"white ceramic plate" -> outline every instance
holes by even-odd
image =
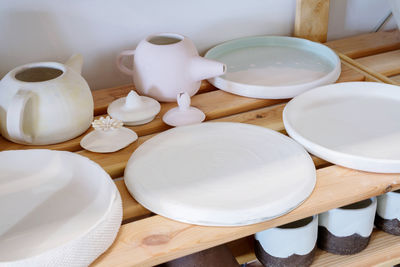
[[[287,104],[283,113],[283,119],[286,130],[290,136],[303,145],[309,152],[334,164],[365,171],[385,173],[400,173],[400,87],[381,83],[363,82],[349,82],[330,85],[314,89],[296,97]]]
[[[98,165],[89,159],[70,152],[43,150],[19,150],[0,152],[0,212],[1,216],[0,225],[0,265],[4,264],[8,266],[80,266],[87,265],[103,252],[113,241],[118,231],[121,221],[121,204],[119,194],[114,184],[107,173]]]
[[[178,127],[161,133],[142,144],[132,155],[125,170],[125,182],[130,192],[143,206],[156,213],[175,220],[194,224],[220,226],[246,225],[264,221],[284,214],[295,208],[309,196],[314,188],[316,176],[315,167],[308,153],[299,145],[291,139],[277,132],[257,126],[237,123],[203,123],[194,125]]]
[[[278,99],[283,98],[291,98],[309,89],[335,82],[338,78],[341,70],[339,58],[331,49],[324,45],[307,40],[293,37],[275,36],[258,36],[256,37],[248,37],[234,40],[223,43],[211,49],[206,53],[205,57],[219,61],[227,65],[227,72],[223,75],[209,80],[214,86],[228,92],[244,96],[256,98]]]

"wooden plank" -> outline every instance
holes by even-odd
[[[383,82],[386,83],[391,84],[395,84],[397,83],[380,73],[377,72],[370,68],[366,66],[361,64],[355,60],[354,60],[343,54],[338,52],[338,54],[341,59],[343,63],[345,62],[349,64],[349,66],[351,65],[356,68],[361,72],[365,74],[366,78],[366,80],[371,81]]]
[[[400,237],[387,234],[381,231],[375,230],[372,234],[370,242],[367,248],[361,252],[353,255],[347,255],[345,256],[328,253],[317,248],[315,259],[311,266],[337,267],[338,266],[356,267],[375,266],[388,267],[400,263]],[[244,247],[246,240],[241,245],[243,249],[247,249],[248,253],[244,255],[249,259],[253,259],[254,261],[247,265],[249,267],[262,267],[262,264],[258,260],[254,260],[257,257],[246,247]],[[242,254],[238,259],[244,259]]]
[[[391,76],[400,74],[400,50],[396,50],[392,51],[379,54],[360,58],[355,60],[355,61],[364,66],[372,70],[385,76]]]
[[[127,84],[129,85],[124,85],[116,87],[96,90],[93,90],[92,92],[94,103],[94,116],[102,115],[107,113],[107,108],[110,103],[118,98],[126,96],[131,90],[136,90],[133,84]],[[201,84],[200,88],[197,94],[199,94],[212,91],[217,89],[207,81],[205,79]]]
[[[373,33],[369,33],[332,41],[325,43],[329,47],[346,55],[349,57],[354,59],[367,56],[389,51],[400,49],[400,33],[397,29],[390,31],[385,31]]]
[[[231,94],[220,90],[219,90],[209,92],[196,95],[192,97],[192,105],[201,109],[206,115],[206,120],[214,119],[220,117],[226,116],[245,111],[284,102],[285,100],[255,99],[252,99]],[[39,148],[53,149],[71,151],[77,151],[81,149],[79,142],[87,132],[92,131],[94,129],[89,129],[88,131],[80,136],[71,140],[59,144],[43,146],[23,145],[10,142],[1,137],[0,140],[0,150],[24,149]],[[132,129],[140,136],[146,135],[162,131],[171,128],[162,121],[163,114],[173,107],[177,105],[176,103],[163,103],[160,112],[152,122],[143,125],[128,127]],[[116,154],[108,154],[112,156]]]
[[[205,95],[200,98],[198,94],[192,98],[192,104],[205,111],[207,116],[206,120],[224,116],[228,116],[235,113],[253,109],[253,106],[244,109],[241,103],[241,107],[238,111],[235,107],[232,111],[228,109],[222,104],[234,98],[236,104],[246,98],[219,91],[217,94],[217,91],[211,93],[205,89],[201,93]],[[72,151],[78,151],[82,149],[79,144],[80,140],[91,130],[90,128],[87,132],[76,138],[59,144],[43,146],[29,146],[17,144],[6,140],[0,136],[0,150],[30,149],[39,148]],[[176,105],[176,103],[163,103],[161,111],[153,121],[145,125],[128,127],[133,130],[140,136],[156,133],[171,128],[162,122],[162,115],[168,110]],[[352,81],[360,81],[365,80],[365,76],[355,68],[351,66],[348,66],[346,62],[342,62],[342,72],[337,82]],[[99,107],[107,99],[110,101],[123,95],[131,89],[130,85],[115,88],[99,90],[95,91],[103,91],[98,98],[100,102]],[[110,99],[103,96],[101,96],[107,92],[111,94]],[[203,83],[203,88],[208,88],[207,83]],[[264,102],[261,100],[253,100],[256,102]],[[254,108],[260,107],[258,103]],[[249,105],[253,105],[252,100]],[[273,100],[271,103],[275,103]],[[95,117],[99,118],[100,116]]]
[[[368,173],[349,169],[337,166],[332,166],[317,170],[317,181],[315,189],[309,198],[300,206],[293,211],[281,217],[265,222],[249,226],[235,227],[209,227],[192,225],[178,222],[157,215],[148,218],[123,225],[120,230],[115,243],[99,259],[94,262],[93,266],[145,266],[154,265],[227,242],[244,237],[269,228],[274,227],[334,208],[352,203],[393,190],[400,188],[400,174],[384,174]]]
[[[321,42],[326,42],[328,29],[329,15],[329,0],[296,0],[296,13],[294,31],[294,36],[307,39],[314,41]]]

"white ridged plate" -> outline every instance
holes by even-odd
[[[220,122],[218,123],[205,123],[174,128],[159,134],[142,144],[132,155],[125,170],[125,182],[130,193],[146,208],[156,213],[172,219],[193,224],[220,226],[247,225],[270,219],[284,214],[295,208],[310,195],[315,185],[316,173],[314,164],[307,152],[293,140],[277,132],[262,127],[245,124]]]
[[[122,215],[121,201],[118,190],[108,174],[98,165],[89,159],[71,152],[31,149],[33,150],[4,151],[0,153],[0,264],[12,267],[21,266],[87,266],[111,245],[117,233],[120,226]]]

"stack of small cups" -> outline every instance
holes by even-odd
[[[321,214],[310,217],[275,228],[272,228],[255,234],[255,253],[259,261],[265,266],[310,266],[314,258],[316,246],[331,253],[342,255],[348,255],[358,253],[367,247],[374,225],[374,219],[377,206],[377,200],[375,197],[339,208],[330,210]],[[387,210],[381,213],[382,218],[391,218],[395,215]],[[399,221],[397,217],[395,224],[399,225]],[[400,192],[395,196],[400,198]],[[386,202],[391,201],[386,197]],[[390,216],[384,217],[390,213]]]

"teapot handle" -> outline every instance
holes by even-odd
[[[23,120],[26,104],[32,96],[32,92],[25,90],[19,90],[12,99],[7,111],[7,120],[6,118],[7,126],[7,131],[9,136],[13,139],[17,141],[21,141],[27,143],[32,143],[32,136],[24,133],[23,128]]]
[[[131,69],[123,65],[122,61],[125,56],[134,56],[135,52],[135,50],[125,50],[118,55],[117,60],[117,66],[121,72],[122,72],[128,75],[132,76],[133,74],[133,69]]]

